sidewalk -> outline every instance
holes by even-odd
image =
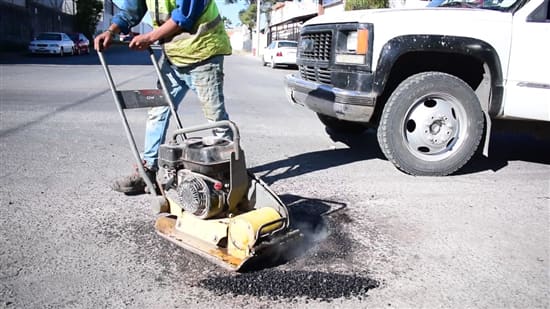
[[[9,64],[13,63],[13,60],[22,58],[28,53],[25,51],[16,52],[12,51],[0,51],[0,64]]]
[[[252,52],[247,51],[243,50],[233,50],[232,53],[234,55],[244,56],[255,57],[252,53]]]
[[[62,57],[53,55],[32,55],[27,50],[17,51],[0,51],[0,64],[71,64],[75,65],[82,64],[99,64],[96,51],[92,49],[90,55],[72,56],[67,55]],[[126,56],[127,47],[119,45],[120,46],[112,46],[108,51],[111,57],[115,57],[113,61],[128,64],[140,64],[149,63],[149,59],[146,55],[146,53],[135,53],[130,57]],[[245,57],[257,60],[261,58],[253,55],[251,52],[242,50],[233,50],[232,55]],[[155,53],[161,50],[155,49]]]

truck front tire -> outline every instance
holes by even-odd
[[[471,87],[457,77],[442,72],[424,72],[412,76],[403,81],[395,90],[388,100],[383,110],[377,134],[379,144],[382,151],[390,162],[402,171],[408,174],[422,176],[444,176],[454,173],[468,162],[478,147],[483,133],[484,125],[484,116],[478,99]]]

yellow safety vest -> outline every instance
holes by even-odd
[[[210,0],[206,8],[190,32],[184,32],[173,37],[164,43],[164,51],[171,63],[180,66],[185,66],[202,61],[217,55],[230,55],[232,51],[229,38],[225,30],[224,25],[214,0]],[[157,27],[170,18],[171,11],[175,8],[175,0],[147,0],[147,6],[152,18],[154,27]]]

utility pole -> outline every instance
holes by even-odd
[[[255,0],[257,1],[256,6],[257,4],[256,29],[257,35],[257,39],[256,56],[259,57],[260,57],[260,18],[261,8],[260,10],[261,4],[261,0]]]

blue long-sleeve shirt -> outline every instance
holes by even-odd
[[[196,22],[203,12],[209,0],[176,0],[176,8],[171,13],[172,20],[182,29],[187,32],[191,31]],[[138,25],[147,12],[147,8],[145,0],[124,0],[119,12],[114,16],[112,22],[118,26],[121,29],[122,33],[128,33],[131,27]]]

